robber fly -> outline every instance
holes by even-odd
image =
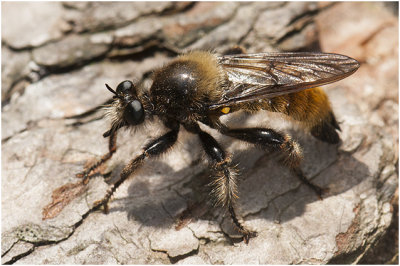
[[[245,242],[257,234],[248,229],[238,220],[235,210],[235,201],[237,197],[237,170],[231,161],[231,157],[213,137],[198,126],[200,122],[226,135],[250,143],[262,149],[281,152],[287,166],[304,182],[317,192],[320,197],[322,190],[308,181],[301,171],[300,164],[302,157],[301,147],[288,135],[269,128],[256,127],[252,128],[230,128],[219,121],[221,116],[241,110],[251,113],[261,110],[281,113],[297,121],[316,138],[332,144],[338,143],[340,139],[337,132],[340,128],[335,118],[326,94],[318,86],[338,81],[354,73],[359,67],[359,62],[344,55],[323,53],[270,53],[219,55],[202,51],[195,51],[180,56],[155,72],[152,85],[148,90],[138,86],[127,80],[120,83],[115,90],[106,84],[107,89],[114,95],[112,104],[108,108],[108,115],[111,119],[111,128],[102,135],[109,138],[109,151],[96,163],[78,175],[86,179],[93,175],[99,167],[109,159],[116,150],[117,131],[121,128],[132,128],[155,116],[159,118],[168,130],[165,134],[148,142],[140,155],[130,161],[123,169],[118,180],[112,185],[103,199],[95,203],[96,206],[103,206],[106,211],[109,200],[118,187],[148,158],[160,155],[171,149],[177,139],[181,125],[185,130],[197,134],[214,170],[211,178],[212,196],[216,203],[228,210],[234,225],[243,236]]]

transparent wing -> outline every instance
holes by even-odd
[[[265,98],[269,98],[300,91],[305,89],[323,85],[340,80],[354,73],[360,66],[356,60],[346,56],[337,54],[321,53],[259,53],[255,54],[223,55],[218,57],[219,63],[224,69],[227,75],[229,81],[229,85],[220,102],[212,104],[211,108],[237,103],[249,102]]]

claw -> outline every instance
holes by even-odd
[[[100,208],[102,205],[103,209],[103,212],[106,214],[108,214],[109,210],[108,203],[108,201],[106,201],[103,199],[104,200],[99,200],[94,202],[93,204],[94,208],[93,206],[94,210],[96,208]]]
[[[249,242],[250,238],[253,238],[257,236],[257,232],[251,231],[247,231],[249,232],[245,232],[243,235],[243,240],[247,245]]]

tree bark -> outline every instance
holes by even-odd
[[[379,241],[389,229],[396,231],[398,169],[398,28],[397,5],[367,2],[320,3],[204,2],[134,2],[64,2],[26,3],[10,2],[2,6],[2,225],[2,263],[43,264],[170,264],[239,264],[360,263],[398,263],[398,239]],[[204,128],[226,147],[240,170],[238,213],[245,225],[259,234],[246,245],[233,228],[229,215],[209,202],[209,170],[199,141],[195,135],[182,131],[173,150],[161,158],[149,161],[116,191],[108,215],[94,208],[92,203],[102,198],[125,164],[141,152],[141,148],[151,137],[158,136],[162,130],[157,120],[138,130],[119,134],[117,152],[99,174],[82,185],[76,175],[88,164],[107,152],[108,142],[101,135],[110,128],[101,108],[112,96],[104,86],[105,82],[115,89],[119,82],[128,79],[148,86],[151,82],[151,73],[179,53],[195,49],[220,52],[239,44],[250,53],[278,51],[320,51],[344,54],[360,60],[361,67],[355,74],[341,81],[324,87],[340,124],[342,142],[338,146],[322,143],[276,114],[261,112],[253,116],[229,115],[229,124],[272,127],[291,134],[301,145],[304,152],[303,171],[312,182],[330,190],[320,201],[311,189],[302,183],[275,159],[274,155],[219,134],[211,129]],[[385,254],[372,259],[373,250],[385,250]],[[52,201],[51,214],[47,207]]]

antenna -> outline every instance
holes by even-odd
[[[106,88],[111,92],[116,95],[118,94],[107,84],[105,84]]]
[[[105,84],[106,88],[112,93],[116,96],[113,96],[113,98],[118,98],[122,100],[124,100],[124,98],[120,95],[117,94],[116,91],[115,91],[107,84]]]

